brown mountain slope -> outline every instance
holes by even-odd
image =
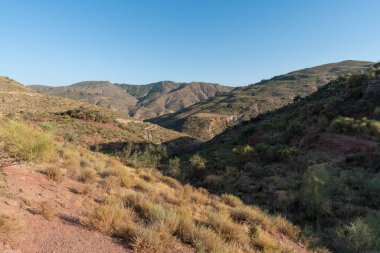
[[[256,84],[245,87],[239,87],[227,93],[220,94],[204,102],[201,102],[175,113],[148,120],[164,127],[188,133],[199,138],[206,140],[210,139],[224,130],[228,127],[265,112],[279,108],[293,101],[296,96],[303,97],[312,93],[325,84],[343,74],[359,72],[374,64],[370,62],[358,61],[343,61],[300,70],[283,75],[277,76],[269,80],[264,80]]]
[[[105,81],[86,81],[64,87],[30,86],[34,89],[51,95],[65,97],[83,101],[106,108],[111,109],[123,116],[131,116],[137,119],[145,119],[160,116],[168,113],[172,113],[185,108],[198,102],[203,101],[218,94],[217,93],[229,92],[232,88],[215,84],[198,82],[186,83],[177,83],[169,81],[165,81],[144,85],[113,84]]]

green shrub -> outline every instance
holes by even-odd
[[[0,122],[0,147],[10,154],[12,156],[25,161],[30,161],[34,160],[47,158],[52,153],[53,149],[53,142],[51,136],[45,133],[41,132],[29,127],[23,123],[11,120],[8,120]]]
[[[252,146],[248,145],[243,145],[245,146],[238,146],[233,148],[232,151],[235,156],[240,160],[245,160],[243,161],[249,160],[254,152],[254,148]]]
[[[373,177],[369,180],[365,186],[365,191],[371,201],[374,205],[379,207],[380,205],[380,172]]]
[[[303,133],[303,129],[304,127],[298,122],[292,122],[286,129],[286,133],[292,135],[302,134]]]
[[[245,170],[251,172],[255,177],[260,178],[264,176],[265,174],[265,168],[262,166],[261,165],[250,162],[248,162],[244,167]]]
[[[155,145],[151,144],[143,145],[134,145],[131,143],[127,143],[122,152],[121,156],[124,162],[128,165],[134,167],[156,167],[160,165],[163,159],[167,158],[168,155],[166,146],[162,145]]]
[[[337,232],[337,236],[341,243],[339,246],[345,252],[359,253],[360,252],[368,252],[375,249],[376,243],[376,238],[374,237],[374,233],[369,225],[361,218],[357,218],[351,223],[340,228]]]
[[[287,159],[291,156],[297,153],[297,152],[296,148],[285,145],[277,144],[273,145],[269,145],[264,143],[259,143],[261,144],[256,145],[256,151],[261,159],[265,161],[271,162],[282,161]]]
[[[331,213],[331,207],[330,184],[330,175],[327,169],[322,163],[318,165],[314,165],[308,168],[306,172],[303,177],[303,183],[301,191],[301,196],[302,202],[306,208],[306,212],[310,217],[314,217],[317,219],[322,215],[326,215]]]
[[[56,125],[54,123],[50,122],[46,122],[41,125],[42,130],[47,131],[51,131],[55,129],[56,127]]]
[[[203,158],[197,153],[190,157],[189,161],[192,167],[198,170],[202,170],[206,168],[206,162],[204,158]]]
[[[181,174],[181,162],[179,157],[176,157],[169,159],[168,174],[173,177],[178,178]]]
[[[116,121],[113,117],[99,111],[84,107],[85,106],[81,106],[78,108],[61,113],[58,114],[64,116],[69,116],[69,117],[88,121],[92,121],[106,123],[113,123]]]
[[[337,117],[330,125],[329,130],[332,132],[342,133],[361,134],[367,136],[379,136],[380,134],[380,122],[375,120],[370,120],[366,118],[359,119],[355,119],[347,117]]]

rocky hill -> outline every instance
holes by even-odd
[[[208,140],[233,125],[261,114],[281,107],[292,102],[294,98],[306,96],[318,90],[318,88],[337,78],[339,75],[364,71],[374,63],[369,62],[356,61],[342,61],[344,62],[333,63],[295,71],[287,74],[274,77],[269,80],[264,80],[256,84],[237,88],[227,93],[220,94],[205,101],[196,104],[172,114],[165,115],[148,120],[164,127],[187,133],[191,135],[204,140]]]
[[[233,88],[215,84],[198,82],[186,83],[178,83],[169,81],[165,81],[143,85],[115,84],[105,81],[86,81],[63,87],[51,87],[34,85],[30,88],[52,95],[74,99],[86,102],[112,110],[120,115],[131,117],[138,119],[146,119],[155,117],[178,111],[194,104],[205,100],[218,94],[230,91]]]

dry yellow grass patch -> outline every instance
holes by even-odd
[[[6,241],[11,240],[17,236],[22,229],[24,225],[23,221],[20,219],[16,217],[0,214],[0,241]]]
[[[45,201],[40,204],[39,214],[43,216],[46,219],[50,221],[53,220],[56,215],[56,209],[54,205],[49,201]]]

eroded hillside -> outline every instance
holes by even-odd
[[[297,96],[304,97],[314,92],[320,87],[337,78],[339,75],[364,71],[374,64],[370,62],[354,61],[345,61],[343,62],[322,65],[293,72],[283,75],[277,76],[269,80],[265,80],[253,85],[237,88],[230,92],[218,95],[204,102],[201,102],[175,113],[166,115],[149,120],[164,127],[187,133],[198,138],[205,140],[209,140],[226,129],[240,122],[257,116],[263,113],[277,109],[292,102]]]
[[[185,83],[178,83],[169,81],[165,81],[144,85],[112,84],[114,83],[103,81],[88,81],[74,84],[69,86],[63,87],[31,86],[34,89],[51,95],[70,98],[90,103],[105,108],[112,110],[122,116],[130,116],[136,119],[147,119],[178,111],[201,101],[203,101],[218,94],[230,91],[233,88],[215,84],[199,82]]]

